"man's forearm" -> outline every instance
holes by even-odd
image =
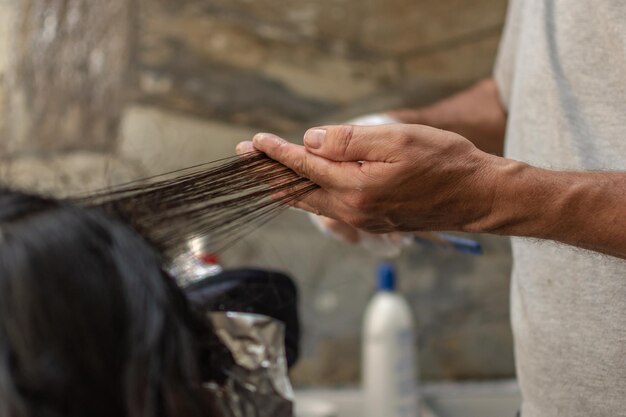
[[[491,206],[486,216],[467,229],[477,231],[554,240],[626,259],[626,173],[574,172],[562,172],[539,169],[520,162],[498,158],[490,181],[493,188],[493,200],[487,203]]]
[[[402,123],[423,124],[450,131],[460,134],[470,140],[480,149],[491,154],[502,155],[507,116],[499,97],[496,84],[493,79],[487,79],[479,82],[467,89],[427,107],[414,110],[398,110],[389,113]]]
[[[307,131],[302,147],[270,134],[257,134],[252,142],[242,143],[238,149],[241,154],[257,149],[319,185],[319,190],[293,203],[296,207],[339,220],[357,228],[376,233],[399,231],[455,230],[531,237],[558,241],[626,259],[626,173],[576,172],[563,172],[540,169],[521,162],[483,153],[458,134],[422,125],[395,124],[378,126],[345,125],[316,127]]]

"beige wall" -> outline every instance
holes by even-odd
[[[0,136],[4,132],[5,124],[6,104],[4,99],[5,95],[6,73],[8,69],[9,61],[9,56],[11,49],[11,37],[13,30],[13,24],[15,21],[13,14],[13,8],[11,7],[11,0],[0,0]]]

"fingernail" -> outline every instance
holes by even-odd
[[[252,142],[249,141],[245,141],[240,143],[236,146],[236,150],[237,154],[242,154],[246,153],[253,152],[255,149]]]
[[[267,133],[257,133],[253,138],[253,142],[257,144],[263,144],[273,146],[279,145],[279,144],[284,140],[273,134]]]
[[[314,128],[316,129],[311,129],[307,131],[304,138],[304,142],[307,147],[313,149],[317,149],[321,147],[324,139],[326,135],[326,130],[322,129]]]

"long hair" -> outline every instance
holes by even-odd
[[[218,344],[210,326],[191,311],[182,293],[162,269],[162,258],[141,236],[124,224],[97,211],[50,199],[0,188],[0,417],[190,417],[215,415],[206,404],[201,389],[201,380],[211,376],[210,366],[201,374],[199,351],[210,352],[212,343]]]
[[[223,250],[264,223],[272,219],[295,200],[302,198],[318,189],[317,185],[281,164],[260,153],[251,153],[215,161],[109,188],[75,198],[70,201],[83,206],[96,207],[130,225],[162,253],[172,258],[189,250],[188,243],[191,239],[202,238],[211,242],[210,251],[217,252]]]

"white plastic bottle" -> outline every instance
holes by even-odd
[[[419,413],[419,404],[416,377],[416,341],[411,310],[405,299],[396,292],[396,278],[393,266],[387,262],[379,265],[378,276],[378,291],[369,304],[366,310],[363,331],[363,361],[362,365],[364,404],[364,417],[417,417]]]

